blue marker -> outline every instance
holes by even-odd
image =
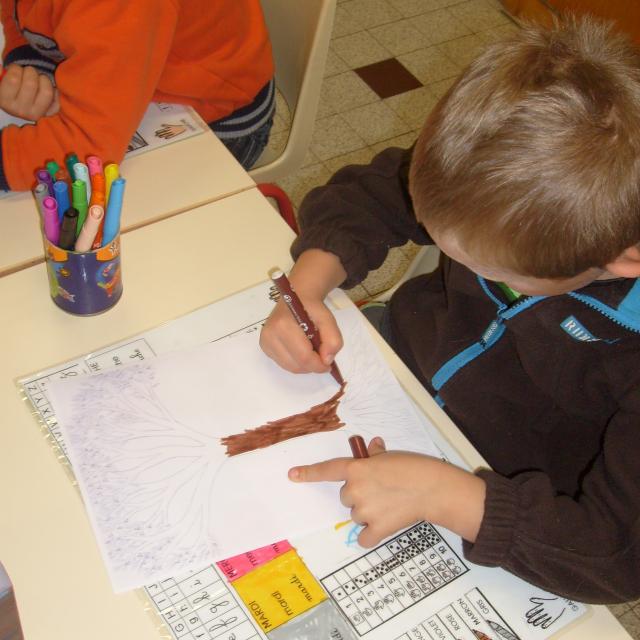
[[[103,234],[102,246],[106,246],[115,238],[119,231],[120,225],[120,220],[124,191],[126,180],[123,178],[117,178],[111,185],[110,195],[105,215]]]
[[[59,221],[61,225],[64,214],[70,207],[70,203],[67,183],[64,181],[56,181],[53,186],[54,194],[58,207]]]

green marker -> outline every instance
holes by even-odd
[[[87,215],[88,207],[86,185],[82,180],[75,180],[72,184],[72,205],[78,212],[76,232],[76,236],[79,234],[83,226]]]
[[[71,153],[66,156],[65,162],[69,176],[73,179],[75,175],[73,168],[74,165],[80,161],[75,153]]]
[[[55,182],[55,176],[59,169],[60,168],[57,162],[54,161],[50,161],[46,163],[46,169],[50,175],[53,181],[54,179]]]

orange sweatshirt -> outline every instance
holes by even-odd
[[[55,81],[59,92],[60,110],[56,115],[42,118],[34,125],[6,127],[0,131],[0,188],[25,191],[34,185],[34,170],[50,159],[62,160],[72,150],[80,157],[95,154],[111,162],[119,162],[150,101],[161,101],[192,105],[207,122],[217,120],[250,103],[274,73],[271,48],[259,0],[0,0],[0,7],[6,42],[3,58],[7,64],[14,61],[55,69]]]

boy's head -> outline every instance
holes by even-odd
[[[512,273],[535,279],[571,280],[587,272],[591,281],[630,249],[632,255],[640,241],[640,54],[623,36],[615,34],[608,25],[592,20],[571,18],[552,29],[531,26],[519,31],[510,39],[490,47],[467,68],[430,115],[416,144],[410,174],[410,188],[417,216],[439,244],[452,245],[474,264],[487,266],[497,274]]]

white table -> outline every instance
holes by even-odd
[[[104,314],[89,318],[75,318],[58,309],[50,300],[44,264],[40,264],[0,279],[4,339],[0,381],[0,406],[4,407],[0,430],[0,484],[2,488],[0,540],[0,558],[13,581],[25,636],[30,640],[112,640],[117,639],[158,640],[159,634],[136,592],[114,596],[80,497],[42,436],[26,403],[21,400],[14,379],[68,360],[139,333],[265,280],[268,270],[275,265],[290,267],[289,247],[293,234],[255,188],[127,234],[122,239],[124,296],[114,308]],[[480,458],[396,356],[387,347],[384,352],[403,386],[472,466],[479,463]],[[627,634],[605,607],[595,607],[590,618],[581,620],[561,635],[568,640],[630,640]]]
[[[219,199],[254,187],[255,183],[212,132],[208,129],[203,133],[124,160],[121,166],[121,173],[127,180],[122,216],[122,231],[126,232]],[[43,261],[43,252],[39,221],[34,199],[30,192],[19,192],[0,199],[0,277]]]

